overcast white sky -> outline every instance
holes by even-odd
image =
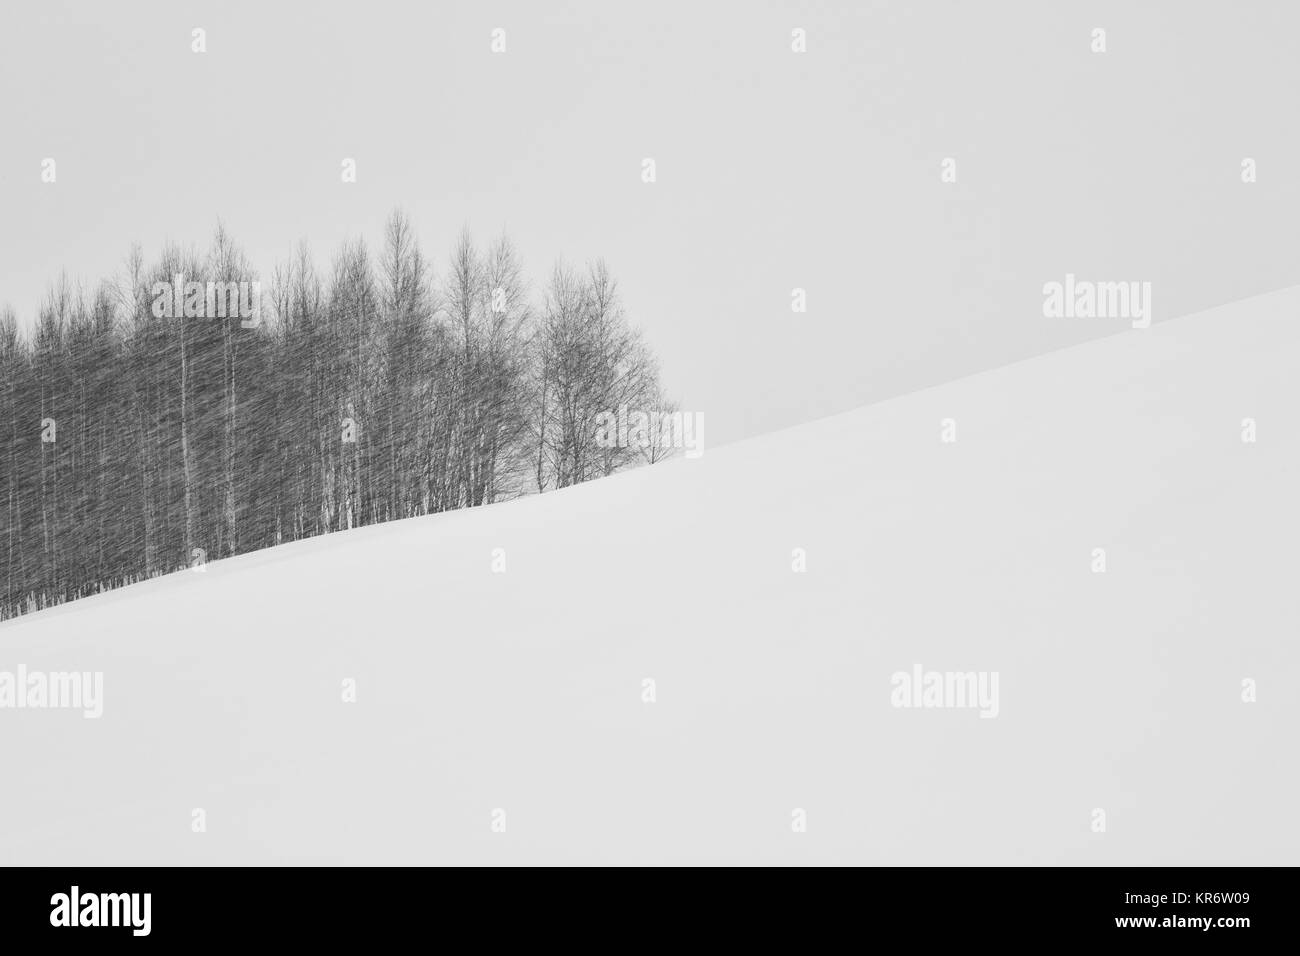
[[[63,269],[89,284],[116,271],[133,240],[154,255],[166,239],[204,244],[221,217],[264,275],[304,237],[323,266],[345,236],[376,241],[392,207],[405,207],[438,266],[463,224],[485,239],[507,229],[539,287],[555,258],[606,258],[621,282],[627,306],[663,360],[667,385],[687,409],[706,414],[710,445],[756,434],[1126,328],[1124,321],[1044,319],[1041,286],[1071,271],[1087,279],[1152,281],[1156,321],[1299,282],[1300,136],[1291,117],[1300,77],[1293,46],[1300,20],[1295,4],[1126,3],[572,2],[172,2],[7,4],[0,25],[0,297],[29,322],[49,280]],[[357,159],[358,183],[340,183],[342,158]],[[807,288],[808,313],[791,314],[793,287]],[[1241,158],[1257,160],[1258,183],[1240,182]],[[958,182],[940,182],[940,161],[956,158]],[[642,158],[657,160],[658,183],[641,183]],[[792,28],[807,29],[807,54],[791,52]],[[1092,28],[1106,28],[1107,53],[1090,52]],[[40,182],[43,158],[57,159],[57,183]],[[191,53],[192,28],[207,30],[207,53]],[[491,30],[506,30],[507,53],[490,53]]]

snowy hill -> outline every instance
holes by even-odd
[[[1291,289],[1109,338],[764,437],[548,495],[298,542],[93,598],[0,625],[0,670],[103,671],[103,715],[95,720],[71,710],[0,709],[0,862],[15,864],[468,863],[1293,864],[1300,858],[1297,609],[1297,430],[1300,290]],[[970,709],[893,707],[892,674],[923,670],[998,673],[997,717]],[[792,572],[794,548],[806,552],[806,573]],[[1255,419],[1258,440],[1242,442],[1245,418]],[[1244,679],[1256,681],[1258,701],[1243,702]],[[207,832],[193,832],[193,809],[202,808]],[[504,549],[505,573],[493,572],[494,549]],[[356,703],[342,701],[346,680],[355,681]],[[957,441],[940,441],[946,418]]]

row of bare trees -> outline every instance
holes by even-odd
[[[87,293],[63,279],[54,285],[26,334],[9,308],[0,316],[0,619],[213,559],[341,529],[491,502],[588,480],[664,455],[662,447],[604,447],[595,440],[598,417],[621,407],[665,410],[655,359],[621,307],[616,283],[602,262],[581,270],[557,264],[539,295],[533,295],[514,247],[505,237],[481,249],[464,233],[437,278],[405,215],[393,213],[377,256],[362,241],[345,244],[324,273],[304,246],[267,281],[256,318],[159,315],[159,288],[174,280],[253,285],[260,277],[221,227],[205,254],[169,246],[152,265],[133,249],[122,276]]]

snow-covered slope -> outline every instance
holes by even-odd
[[[103,717],[58,710],[0,710],[0,862],[33,864],[260,863],[580,863],[1204,864],[1300,862],[1297,633],[1298,291],[1289,290],[1084,345],[808,425],[558,493],[303,542],[140,585],[0,626],[0,670],[103,671]],[[923,669],[999,673],[998,717],[962,710],[891,707],[891,674]],[[807,573],[792,573],[792,549],[806,550]],[[1242,419],[1256,419],[1258,441],[1242,442]],[[1243,703],[1242,679],[1257,681],[1258,702]],[[493,573],[493,549],[505,549],[506,573]],[[1106,573],[1093,573],[1094,548],[1105,549]],[[205,810],[206,833],[192,831],[193,809]],[[342,702],[344,680],[356,681],[356,703]],[[958,440],[939,441],[949,417]]]

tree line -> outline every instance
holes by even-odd
[[[505,236],[482,248],[463,232],[438,277],[403,213],[392,214],[377,254],[360,241],[345,243],[323,273],[304,245],[264,283],[223,227],[205,252],[170,246],[151,264],[133,247],[121,275],[86,292],[63,278],[53,284],[26,332],[10,307],[0,311],[0,550],[0,620],[214,559],[342,529],[493,502],[570,485],[664,457],[672,450],[658,445],[621,447],[596,440],[597,420],[620,406],[667,411],[655,358],[624,312],[616,283],[603,261],[579,269],[557,263],[535,302],[516,250]],[[257,315],[211,311],[213,289],[257,289]],[[177,278],[203,288],[178,312]]]

